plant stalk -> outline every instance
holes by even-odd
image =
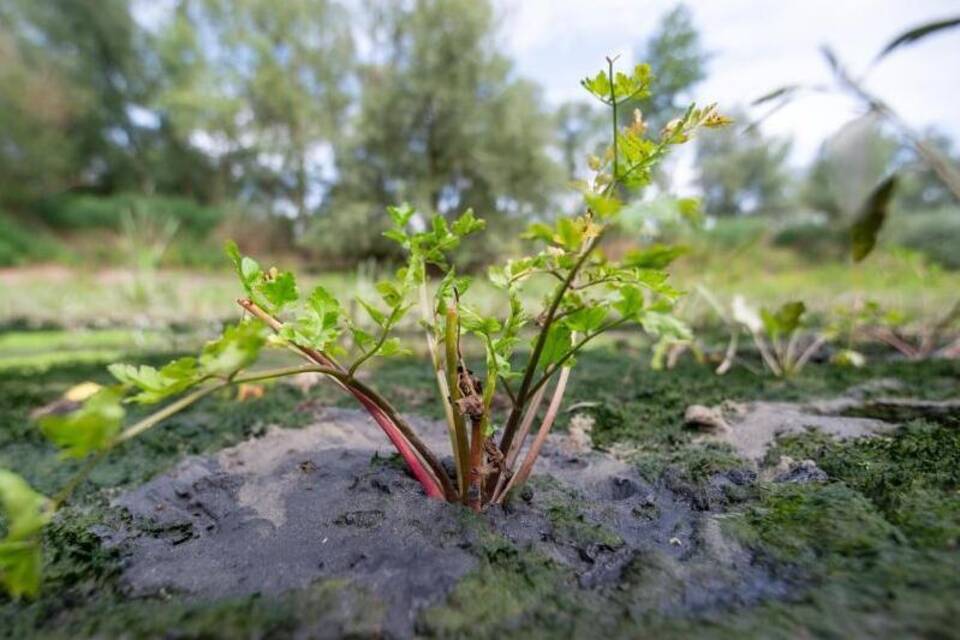
[[[413,474],[422,485],[429,496],[453,499],[454,491],[444,469],[430,450],[416,435],[389,404],[378,394],[357,379],[353,377],[326,354],[320,351],[294,343],[295,347],[309,360],[320,366],[336,370],[336,374],[328,373],[366,409],[381,428],[404,459]],[[255,316],[262,320],[277,333],[284,325],[249,299],[239,299],[238,304]]]
[[[589,242],[578,260],[570,270],[564,280],[558,286],[550,305],[542,328],[535,344],[534,349],[526,366],[524,376],[517,394],[517,402],[510,413],[504,427],[504,432],[500,442],[500,451],[509,450],[516,433],[518,423],[530,393],[533,380],[546,340],[547,335],[556,315],[564,295],[570,287],[579,271],[601,239],[602,231]]]
[[[513,487],[522,485],[528,478],[537,459],[559,411],[571,370],[571,367],[564,367],[561,372],[545,417],[531,446],[519,470],[510,480],[500,495],[495,497],[495,501],[501,501]]]
[[[459,344],[459,322],[457,309],[449,306],[446,312],[444,340],[445,348],[445,362],[446,384],[449,395],[444,400],[449,406],[453,416],[456,439],[456,447],[454,451],[460,484],[461,500],[467,505],[469,494],[469,487],[472,483],[471,472],[471,458],[465,421],[463,415],[456,402],[462,398],[459,382],[459,373],[458,368],[460,363]]]
[[[429,328],[433,325],[434,316],[431,312],[427,297],[427,289],[425,279],[419,286],[420,302],[422,319],[427,326],[425,333],[427,345],[434,371],[438,389],[444,411],[457,473],[457,486],[461,493],[465,491],[466,485],[464,472],[459,455],[460,447],[460,440],[456,426],[456,417],[453,406],[450,400],[450,391],[445,374],[444,367],[439,354],[439,347],[434,331]]]

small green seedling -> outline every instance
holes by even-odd
[[[354,398],[382,429],[428,496],[461,503],[479,512],[500,502],[527,480],[557,416],[576,357],[586,345],[604,332],[634,324],[664,342],[689,339],[689,330],[672,313],[679,292],[668,283],[667,265],[675,254],[660,247],[628,253],[622,261],[608,260],[600,246],[606,234],[616,225],[624,192],[648,185],[654,168],[673,146],[686,143],[700,127],[720,127],[730,122],[713,107],[691,107],[651,136],[639,111],[627,128],[618,125],[621,105],[648,94],[652,75],[647,65],[637,65],[630,74],[615,71],[612,59],[605,71],[583,81],[583,87],[611,110],[612,144],[601,157],[591,157],[592,179],[579,185],[584,205],[579,215],[531,224],[525,236],[539,246],[538,252],[489,269],[488,280],[502,292],[504,303],[501,315],[485,315],[469,302],[469,279],[456,273],[449,258],[464,238],[483,229],[485,224],[469,210],[451,222],[440,214],[429,218],[407,205],[388,208],[394,226],[385,234],[405,249],[408,262],[391,278],[376,285],[379,301],[359,300],[370,322],[361,323],[323,286],[303,295],[292,272],[264,268],[232,244],[227,248],[245,293],[238,301],[249,317],[206,346],[197,356],[178,359],[160,368],[115,363],[109,367],[118,384],[105,388],[87,387],[88,395],[75,411],[39,417],[42,432],[68,456],[88,460],[82,471],[50,501],[32,491],[20,478],[6,471],[0,477],[0,494],[8,527],[0,548],[0,576],[13,595],[34,595],[40,583],[40,530],[102,456],[178,412],[224,387],[310,372],[321,373]],[[452,476],[385,397],[362,380],[358,373],[373,360],[405,353],[393,330],[409,313],[419,313],[447,424],[456,471]],[[249,370],[265,347],[288,349],[305,362],[301,365],[265,370]],[[536,313],[526,308],[524,289],[533,278],[551,279],[555,283]],[[124,406],[164,404],[160,410],[127,426]],[[460,343],[466,339],[477,340],[485,353],[482,363],[468,362]],[[510,404],[505,415],[496,415],[493,399],[501,392]],[[427,279],[428,270],[439,270],[445,274],[435,287]],[[529,336],[530,351],[524,358],[514,351]]]
[[[816,353],[830,340],[830,333],[817,333],[803,346],[802,320],[806,312],[806,305],[801,301],[794,301],[785,303],[775,311],[763,309],[758,313],[748,305],[741,296],[735,296],[732,305],[732,317],[734,321],[749,332],[760,354],[765,367],[776,377],[789,377],[799,373]]]

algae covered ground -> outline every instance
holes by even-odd
[[[587,421],[594,448],[613,452],[657,499],[632,498],[637,521],[659,522],[664,496],[712,527],[676,531],[676,553],[652,550],[617,555],[628,541],[598,518],[582,494],[566,491],[542,475],[503,513],[479,516],[464,512],[456,518],[458,531],[468,531],[470,568],[442,597],[417,611],[409,633],[427,637],[864,637],[960,637],[960,415],[908,420],[893,435],[840,442],[815,431],[780,438],[757,470],[725,445],[703,443],[682,421],[687,405],[739,401],[832,398],[879,379],[900,381],[901,395],[932,400],[960,397],[960,363],[951,360],[916,363],[876,360],[865,370],[816,364],[792,382],[757,376],[739,367],[723,378],[687,359],[671,371],[651,372],[647,353],[621,345],[592,350],[579,363],[559,429]],[[158,637],[193,638],[374,637],[392,632],[383,626],[384,605],[369,588],[340,578],[318,580],[306,587],[274,593],[252,591],[219,599],[172,590],[133,594],[124,576],[129,561],[122,547],[105,544],[103,531],[129,528],[136,515],[114,505],[117,498],[170,471],[188,455],[214,453],[268,433],[272,427],[299,429],[310,426],[324,406],[350,404],[326,384],[305,388],[277,384],[258,397],[238,402],[233,393],[214,397],[131,443],[102,463],[46,536],[47,565],[41,597],[16,603],[0,595],[0,636],[13,638]],[[31,368],[10,366],[0,370],[0,465],[23,474],[40,492],[53,493],[76,468],[61,460],[30,423],[29,413],[81,380],[106,380],[102,365],[55,361]],[[409,414],[437,418],[429,370],[414,358],[384,364],[373,373],[373,382]],[[808,482],[774,481],[771,471],[784,457],[813,461],[828,479]],[[510,510],[536,519],[544,538],[524,546],[509,528]],[[370,456],[371,473],[403,474],[390,459]],[[743,564],[742,549],[759,582],[730,578]],[[599,557],[616,571],[612,578],[588,569]],[[683,547],[714,549],[709,563]],[[175,542],[178,531],[142,531]]]

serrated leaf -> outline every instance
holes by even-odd
[[[850,231],[851,241],[851,250],[854,261],[859,262],[866,258],[872,251],[876,244],[878,234],[886,219],[896,186],[897,180],[895,175],[891,175],[877,186],[867,198]]]
[[[273,270],[267,274],[259,285],[259,291],[268,302],[271,310],[276,314],[288,305],[297,301],[299,297],[299,293],[296,284],[295,276],[290,271],[277,272]]]
[[[618,213],[622,207],[622,203],[618,198],[590,192],[584,194],[585,201],[590,210],[600,219],[611,217]]]
[[[121,404],[124,390],[120,387],[106,387],[87,399],[79,409],[65,414],[52,413],[38,417],[38,424],[45,437],[62,449],[63,457],[82,458],[93,452],[99,451],[106,447],[121,428],[125,412]]]
[[[572,344],[572,333],[569,327],[562,323],[554,323],[550,328],[545,340],[538,365],[541,368],[545,368],[559,361],[570,351]]]
[[[254,362],[265,342],[264,330],[263,325],[255,321],[247,321],[226,328],[220,338],[207,343],[204,347],[198,360],[199,368],[203,375],[226,377],[230,376]]]
[[[586,333],[590,333],[595,331],[601,327],[609,312],[608,308],[604,306],[595,306],[582,309],[572,313],[565,318],[564,322],[572,330]]]
[[[399,338],[393,337],[386,339],[377,352],[377,355],[381,357],[391,357],[411,354],[412,352],[402,344]]]
[[[689,249],[685,246],[673,245],[655,244],[643,249],[632,250],[627,253],[623,260],[624,265],[636,268],[657,270],[666,268],[678,257],[688,253]]]
[[[358,297],[357,301],[366,311],[371,318],[378,326],[383,327],[386,323],[386,318],[385,314],[370,303]]]
[[[268,271],[264,271],[256,260],[250,257],[241,255],[235,242],[229,241],[226,244],[226,252],[231,259],[241,283],[249,298],[258,305],[275,314],[280,312],[283,308],[296,301],[299,296],[294,275],[288,271],[282,271],[272,268]]]
[[[49,522],[51,515],[47,498],[33,490],[25,480],[15,473],[0,468],[0,507],[6,520],[7,534],[0,542],[0,582],[12,597],[35,596],[39,591],[42,567],[41,530]]]
[[[0,503],[6,522],[7,531],[6,540],[19,540],[28,538],[38,533],[49,520],[49,515],[45,509],[48,503],[48,499],[34,490],[22,477],[11,471],[4,469],[0,469]]]
[[[196,359],[191,357],[185,357],[173,361],[158,370],[151,366],[143,365],[138,366],[118,363],[108,365],[108,371],[122,384],[139,389],[140,393],[131,398],[133,401],[145,404],[155,403],[183,391],[199,381],[202,375],[198,368]]]
[[[328,351],[335,343],[342,331],[340,322],[342,314],[342,310],[338,301],[323,286],[316,286],[300,311],[292,320],[284,324],[279,334],[282,339],[301,345],[314,348],[321,351]]]
[[[470,306],[464,305],[460,305],[459,312],[460,323],[463,330],[483,335],[489,336],[500,331],[501,327],[500,322],[495,318],[483,316]]]
[[[488,274],[488,279],[492,285],[498,288],[506,288],[509,284],[510,278],[507,273],[506,267],[498,265],[491,265],[488,269],[487,276]]]
[[[355,326],[351,326],[350,329],[354,342],[360,350],[366,352],[375,344],[376,340],[374,336],[360,328]]]
[[[11,596],[15,599],[25,596],[34,597],[39,593],[41,581],[43,561],[41,543],[39,539],[32,539],[19,541],[0,540],[0,581]]]
[[[551,244],[554,240],[554,229],[548,225],[537,222],[528,226],[522,237],[525,239],[538,239]]]
[[[634,285],[625,285],[619,288],[620,299],[612,305],[624,318],[635,319],[644,307],[644,297],[640,288]]]
[[[403,296],[401,292],[393,282],[387,281],[381,281],[376,284],[375,287],[385,304],[386,304],[390,307],[395,307],[402,303],[403,299]]]
[[[775,312],[772,313],[765,309],[761,309],[761,317],[765,331],[772,337],[777,337],[783,335],[788,335],[793,332],[799,327],[801,319],[806,310],[805,304],[801,301],[792,301],[784,304]]]
[[[601,71],[595,76],[586,78],[581,81],[581,85],[588,91],[596,97],[605,102],[609,101],[611,85],[609,77],[605,71]]]
[[[403,229],[409,222],[417,211],[408,203],[404,203],[397,206],[388,206],[387,211],[390,218],[397,227]]]
[[[555,240],[563,247],[569,250],[575,250],[581,246],[583,239],[583,228],[570,218],[562,217],[557,222]]]
[[[458,219],[453,222],[451,229],[454,234],[461,237],[465,236],[485,228],[486,224],[484,220],[476,218],[472,209],[467,209]]]
[[[408,241],[408,236],[404,233],[396,229],[390,229],[383,232],[383,236],[401,245],[402,246],[406,246]]]
[[[432,225],[433,233],[435,240],[439,241],[444,239],[449,235],[449,231],[446,219],[441,215],[433,216]]]

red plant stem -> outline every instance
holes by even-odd
[[[350,393],[359,401],[382,429],[403,458],[413,474],[423,487],[428,497],[443,499],[447,497],[432,474],[427,471],[420,459],[409,443],[389,417],[370,399],[356,390],[349,388]]]
[[[445,499],[446,495],[440,485],[440,480],[427,470],[420,458],[411,446],[408,440],[394,422],[376,402],[360,391],[338,379],[334,379],[353,396],[367,411],[384,432],[408,466],[411,472],[420,483],[429,497]],[[238,299],[240,306],[270,326],[275,331],[279,331],[283,324],[248,299]],[[294,345],[306,358],[319,365],[340,369],[342,368],[321,352],[298,345]]]

